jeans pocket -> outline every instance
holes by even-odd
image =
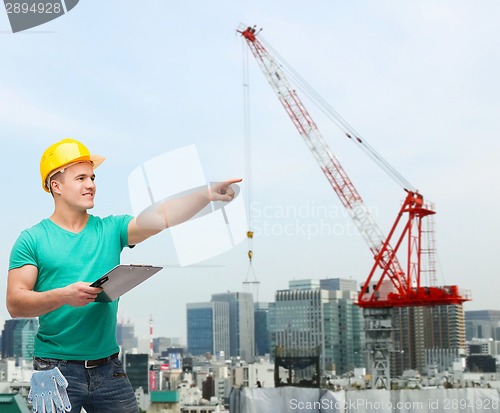
[[[123,368],[123,364],[119,358],[116,358],[110,361],[110,362],[113,367],[113,377],[127,377],[127,375],[124,370]]]
[[[56,367],[58,367],[58,362],[54,360],[44,359],[34,359],[33,362],[33,369],[36,371],[43,371],[52,369]]]

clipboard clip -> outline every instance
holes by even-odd
[[[96,288],[98,288],[103,284],[108,281],[109,278],[108,275],[97,280],[89,286]]]

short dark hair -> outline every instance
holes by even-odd
[[[62,181],[62,177],[64,176],[63,171],[59,171],[57,172],[49,178],[48,187],[49,185],[49,190],[52,196],[53,196],[51,184],[53,180]]]

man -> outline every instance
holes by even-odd
[[[43,189],[53,195],[54,211],[51,216],[21,233],[11,252],[7,291],[7,307],[12,317],[39,317],[39,328],[35,341],[34,370],[46,371],[58,368],[68,383],[67,390],[73,413],[80,413],[82,406],[89,413],[137,413],[138,409],[134,393],[118,357],[118,346],[116,340],[116,321],[118,302],[106,303],[94,302],[101,289],[89,285],[119,263],[121,250],[127,246],[134,246],[164,229],[188,220],[211,201],[230,201],[235,194],[230,185],[241,180],[237,179],[227,181],[198,192],[166,202],[155,211],[156,222],[146,228],[133,217],[126,215],[101,218],[89,214],[88,210],[93,208],[96,190],[94,170],[104,161],[103,157],[91,154],[85,145],[73,139],[65,139],[49,147],[41,157],[40,170]]]

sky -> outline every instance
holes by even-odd
[[[21,231],[53,213],[52,198],[41,189],[38,160],[46,147],[64,137],[74,137],[108,160],[96,170],[97,196],[93,215],[132,213],[127,177],[138,166],[156,156],[187,145],[196,145],[207,179],[245,178],[242,188],[253,231],[253,265],[249,266],[246,240],[229,251],[194,266],[180,268],[171,236],[167,231],[122,254],[122,262],[163,265],[167,268],[121,298],[119,320],[132,322],[139,337],[147,336],[150,316],[154,317],[155,335],[186,338],[185,303],[210,301],[212,293],[250,290],[245,281],[260,281],[253,291],[260,301],[273,301],[275,290],[287,288],[292,279],[345,277],[363,282],[372,266],[371,254],[235,29],[241,24],[262,27],[261,36],[365,139],[435,206],[436,247],[438,254],[438,284],[453,284],[470,291],[474,300],[465,304],[465,310],[499,309],[496,289],[500,191],[496,184],[500,176],[500,104],[500,50],[499,3],[495,1],[429,0],[406,2],[385,0],[331,1],[186,1],[82,1],[67,14],[39,27],[12,34],[6,13],[0,11],[0,131],[4,169],[0,261],[4,275],[0,295],[5,296],[9,251]],[[323,135],[342,164],[385,234],[389,231],[405,193],[319,113],[315,106],[303,99]],[[250,106],[243,105],[245,60],[248,60]],[[245,151],[244,111],[249,112],[251,151]],[[10,318],[4,304],[0,309],[0,320]],[[252,174],[246,176],[245,161],[250,162]]]

